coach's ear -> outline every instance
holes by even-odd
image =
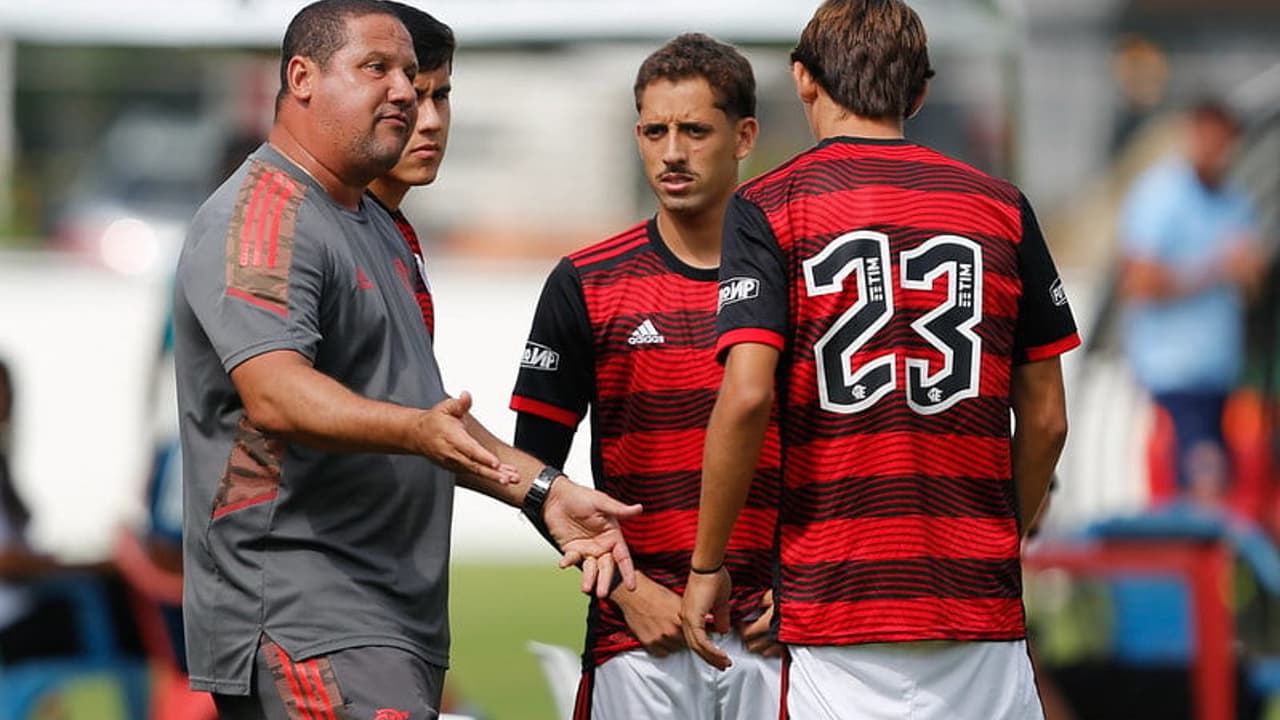
[[[286,77],[289,94],[304,103],[309,101],[314,91],[313,82],[316,76],[317,67],[312,59],[296,55],[291,57],[286,68]]]

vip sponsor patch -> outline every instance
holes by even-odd
[[[561,355],[556,351],[541,344],[530,341],[526,343],[522,358],[521,367],[532,370],[546,371],[553,372],[558,370]]]
[[[1049,290],[1051,300],[1055,306],[1062,306],[1067,304],[1068,300],[1061,278],[1054,281]]]
[[[737,277],[720,282],[719,289],[718,311],[733,303],[758,297],[760,284],[758,279],[746,277]]]

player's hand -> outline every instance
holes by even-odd
[[[767,589],[762,593],[759,606],[761,613],[756,619],[748,623],[741,624],[737,629],[747,650],[765,657],[782,657],[784,646],[771,638],[770,627],[774,610],[772,589]]]
[[[620,573],[626,589],[636,589],[635,569],[621,530],[620,519],[637,515],[642,511],[641,505],[625,505],[605,494],[563,478],[553,482],[543,509],[543,518],[548,530],[563,552],[560,567],[565,568],[580,564],[583,572],[582,591],[605,599],[613,588],[615,571]]]
[[[448,398],[422,414],[417,430],[419,438],[419,452],[429,460],[449,470],[474,476],[507,485],[520,482],[516,467],[500,463],[498,457],[481,445],[466,429],[464,420],[472,405],[471,394],[463,391],[458,398]]]
[[[729,599],[732,585],[728,570],[722,567],[718,572],[712,574],[690,573],[682,602],[681,621],[687,646],[714,667],[724,670],[733,665],[728,655],[711,641],[706,629],[709,622],[717,633],[726,633],[730,630],[729,613]]]
[[[635,590],[619,587],[609,596],[622,610],[628,626],[648,653],[656,657],[663,657],[686,646],[680,620],[681,597],[638,571]]]

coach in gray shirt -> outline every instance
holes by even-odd
[[[175,295],[176,354],[185,482],[185,606],[188,654],[193,688],[213,692],[223,718],[435,718],[448,654],[447,573],[454,482],[518,506],[541,522],[565,552],[562,565],[583,564],[585,590],[607,591],[616,569],[631,586],[633,569],[617,521],[640,510],[559,478],[560,473],[500,442],[469,416],[470,397],[447,397],[410,281],[417,267],[389,217],[362,196],[366,184],[396,164],[415,120],[414,53],[408,34],[390,9],[375,0],[322,0],[300,11],[285,34],[276,120],[268,140],[211,196],[194,218],[179,264]]]

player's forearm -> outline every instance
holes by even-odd
[[[1028,364],[1015,369],[1012,398],[1016,424],[1012,444],[1012,467],[1018,495],[1018,517],[1023,533],[1031,527],[1048,491],[1056,465],[1063,449],[1068,431],[1065,395],[1062,384],[1060,363],[1056,357],[1049,360]]]
[[[510,505],[520,507],[532,481],[545,466],[544,462],[500,440],[471,415],[467,414],[464,420],[465,426],[469,434],[486,449],[496,455],[501,463],[515,467],[520,478],[517,484],[502,484],[487,478],[466,474],[458,474],[458,484],[468,489],[488,496]]]
[[[713,410],[707,430],[703,461],[703,472],[697,540],[692,559],[693,568],[706,569],[714,567],[722,562],[732,529],[746,501],[767,429],[773,394],[767,389],[744,390],[726,383]]]

